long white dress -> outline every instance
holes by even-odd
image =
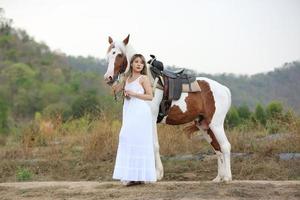
[[[155,161],[153,145],[152,122],[152,116],[150,108],[146,101],[135,97],[130,97],[129,100],[125,98],[123,108],[123,116],[122,125],[119,136],[119,141],[113,176],[113,179],[119,179],[122,181],[138,181],[155,182],[156,180]],[[144,89],[139,82],[140,77],[130,83],[126,82],[125,89],[133,91],[144,95]]]

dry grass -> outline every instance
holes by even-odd
[[[192,140],[188,138],[186,134],[184,134],[184,126],[174,126],[159,124],[158,127],[158,135],[160,147],[160,152],[162,155],[166,155],[170,156],[180,154],[194,153],[198,153],[203,145],[203,141]]]
[[[293,132],[289,132],[274,134],[272,135],[268,134],[266,130],[260,130],[252,132],[240,132],[236,130],[231,130],[233,131],[228,131],[228,137],[230,142],[232,146],[232,151],[236,152],[257,153],[264,155],[275,153],[284,152],[300,152],[300,132],[295,131]]]
[[[97,123],[94,129],[88,134],[86,136],[83,143],[83,155],[85,160],[104,160],[112,158],[116,153],[118,142],[118,136],[121,125],[120,121],[115,120],[111,122],[107,122],[103,121]]]
[[[52,131],[42,129],[34,123],[27,127],[19,138],[13,135],[6,137],[1,136],[0,153],[0,181],[15,181],[17,169],[23,167],[30,170],[33,175],[32,180],[111,180],[114,161],[117,149],[119,132],[121,127],[121,121],[102,118],[97,121],[89,121],[83,118],[65,123],[66,124],[58,123]],[[275,154],[281,152],[300,152],[300,120],[296,119],[286,129],[286,131],[279,134],[271,135],[262,127],[258,127],[250,131],[246,129],[243,131],[237,129],[226,131],[232,146],[232,152],[239,152],[252,153],[250,158],[232,158],[232,168],[235,179],[270,179],[268,180],[300,179],[299,160],[285,161],[280,161]],[[190,140],[183,132],[184,126],[172,126],[159,124],[158,127],[160,150],[161,155],[168,156],[183,154],[214,153],[211,147],[205,140]],[[216,160],[194,161],[173,161],[163,160],[166,180],[211,180],[216,174],[217,165]]]

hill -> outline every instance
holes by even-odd
[[[11,26],[12,20],[5,18],[3,14],[3,10],[0,9],[0,100],[0,123],[14,125],[18,120],[31,119],[39,112],[46,116],[53,117],[59,112],[63,113],[63,119],[80,117],[88,112],[94,116],[109,108],[120,110],[120,104],[116,105],[111,97],[109,89],[103,81],[103,75],[107,68],[105,60],[92,57],[75,57],[59,52],[51,50],[45,43],[37,42],[23,30],[17,29]],[[271,101],[276,100],[283,102],[285,106],[300,112],[300,98],[298,94],[300,93],[300,61],[287,63],[271,72],[258,74],[250,76],[243,75],[225,74],[212,75],[210,74],[198,73],[199,76],[204,76],[215,80],[229,87],[232,93],[233,105],[238,106],[245,104],[253,108],[257,103],[261,103],[265,105]],[[194,73],[198,74],[190,70],[186,70]]]
[[[293,109],[300,113],[300,96],[298,95],[300,92],[300,61],[295,61],[290,63],[286,63],[281,67],[269,72],[265,73],[261,73],[250,76],[245,75],[223,74],[216,75],[204,74],[198,74],[199,76],[203,76],[211,78],[229,87],[232,93],[233,105],[239,106],[243,104],[246,104],[253,108],[258,102],[265,105],[272,101],[277,100],[283,102],[284,105]]]
[[[4,18],[3,11],[0,7],[0,133],[13,127],[17,127],[21,126],[32,119],[41,115],[45,118],[60,118],[64,121],[73,118],[78,118],[86,114],[93,116],[97,116],[106,109],[121,106],[113,104],[113,97],[109,94],[110,90],[103,82],[104,60],[101,60],[89,57],[88,58],[69,56],[63,53],[51,50],[47,45],[42,42],[37,42],[23,30],[17,29],[12,27],[12,20]]]

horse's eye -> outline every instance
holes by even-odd
[[[116,52],[114,51],[112,52],[113,56]]]

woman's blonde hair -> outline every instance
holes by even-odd
[[[134,54],[131,58],[130,63],[130,67],[129,65],[130,69],[129,67],[128,77],[131,76],[132,76],[132,64],[136,58],[140,58],[142,61],[144,65],[143,70],[142,68],[141,74],[146,75],[147,75],[146,61],[145,60],[144,56],[141,54]]]

